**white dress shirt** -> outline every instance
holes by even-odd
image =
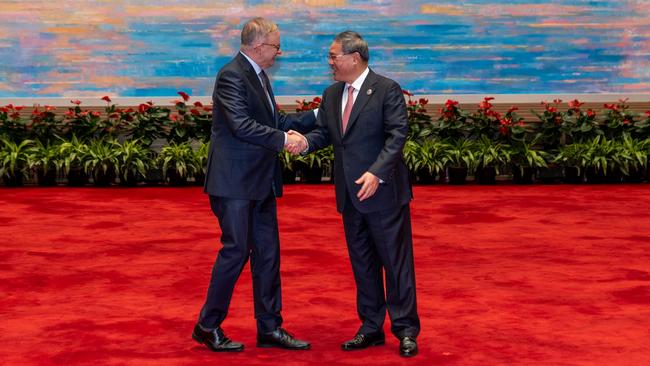
[[[348,89],[351,85],[354,89],[353,94],[353,98],[356,103],[359,92],[369,72],[369,68],[367,66],[364,71],[352,84],[346,83],[346,84],[343,90],[342,100],[341,107],[341,115],[343,118],[345,107],[347,103],[348,97]]]

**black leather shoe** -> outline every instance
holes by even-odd
[[[409,337],[407,336],[400,339],[400,355],[404,357],[410,357],[414,356],[418,353],[418,349],[416,341],[417,340],[413,337]]]
[[[206,346],[211,350],[215,352],[239,352],[244,349],[244,345],[240,343],[234,342],[225,336],[223,330],[219,327],[210,331],[204,331],[197,323],[192,334],[192,338],[197,342]]]
[[[278,328],[274,331],[269,333],[263,334],[258,334],[257,339],[257,347],[266,348],[275,347],[287,349],[292,350],[305,350],[310,349],[310,343],[303,341],[295,339],[292,335],[282,328]]]
[[[383,332],[375,332],[377,333],[365,334],[358,333],[352,340],[343,343],[341,346],[342,349],[347,351],[364,349],[373,346],[383,345],[385,342],[385,336]]]

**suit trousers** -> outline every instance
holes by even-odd
[[[359,212],[350,200],[350,195],[346,193],[346,201],[343,212],[343,221],[348,250],[357,289],[357,311],[362,323],[359,333],[366,334],[382,331],[387,309],[391,320],[391,331],[398,339],[405,336],[416,337],[420,330],[420,323],[417,311],[415,277],[409,204],[369,213]],[[384,293],[384,276],[385,284],[386,293]]]
[[[258,333],[267,333],[273,331],[282,324],[281,309],[280,253],[276,198],[269,188],[269,195],[264,200],[247,200],[210,196],[210,204],[213,212],[217,218],[222,232],[221,241],[222,245],[214,265],[205,303],[200,313],[199,324],[206,329],[213,329],[221,325],[227,314],[235,284],[250,257],[253,287],[254,307]]]

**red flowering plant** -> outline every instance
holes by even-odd
[[[170,109],[165,107],[155,106],[152,100],[139,105],[137,111],[133,112],[133,119],[129,122],[127,118],[126,129],[131,138],[138,139],[148,148],[154,140],[164,136],[163,127],[170,118]]]
[[[162,127],[163,129],[164,137],[169,143],[173,142],[179,144],[186,142],[193,138],[195,134],[194,128],[196,124],[195,121],[195,117],[201,115],[201,112],[196,108],[202,108],[202,104],[197,101],[197,105],[195,106],[189,103],[191,97],[186,93],[182,91],[178,92],[182,99],[173,101],[175,107],[175,111],[169,115],[169,119],[165,120]]]
[[[424,98],[420,98],[417,100],[413,100],[414,95],[406,90],[402,90],[403,94],[408,98],[407,104],[408,122],[408,129],[407,140],[419,140],[432,134],[434,131],[431,118],[427,113],[426,107],[428,103],[428,100]]]
[[[518,107],[512,105],[502,118],[496,111],[495,114],[499,120],[499,140],[508,143],[525,141],[531,132],[531,130],[521,117],[516,114]]]
[[[334,158],[333,149],[331,146],[308,154],[294,157],[287,156],[283,153],[281,153],[280,157],[283,164],[288,169],[297,162],[302,164],[298,167],[301,167],[302,181],[310,183],[320,182],[323,168],[330,166]],[[297,100],[296,112],[302,112],[311,111],[319,108],[322,101],[321,97],[315,97],[310,101],[306,101],[305,99]]]
[[[114,104],[109,96],[105,96],[100,99],[107,103],[105,110],[105,118],[100,120],[97,127],[98,133],[102,136],[107,136],[113,138],[117,137],[119,134],[123,133],[126,128],[127,114],[125,111],[119,108]]]
[[[101,113],[97,111],[86,110],[82,110],[81,106],[82,102],[78,100],[72,100],[70,101],[75,107],[69,107],[67,112],[65,112],[60,128],[60,132],[62,137],[69,139],[74,136],[83,141],[89,140],[95,137],[99,134],[99,128],[101,117]]]
[[[478,105],[478,109],[469,116],[470,125],[469,126],[470,138],[477,140],[484,136],[485,136],[492,140],[497,140],[501,139],[501,115],[492,109],[494,105],[490,102],[495,99],[492,97],[485,97]]]
[[[569,102],[569,108],[565,115],[565,122],[567,126],[565,130],[567,134],[567,140],[565,143],[577,142],[581,143],[591,140],[595,137],[603,134],[598,121],[597,112],[591,109],[586,110],[581,106],[585,103],[579,102],[577,99]]]
[[[436,134],[443,139],[450,141],[455,141],[459,139],[467,137],[469,133],[469,126],[467,122],[468,116],[467,112],[461,110],[458,106],[459,102],[454,100],[446,100],[445,105],[438,110],[440,115],[433,127]]]
[[[41,106],[36,105],[32,112],[31,121],[27,126],[29,138],[33,140],[38,140],[45,144],[54,140],[58,132],[57,130],[59,121],[56,112],[56,107],[50,106],[49,105]]]
[[[610,139],[621,137],[625,134],[630,134],[634,129],[635,124],[638,117],[629,110],[628,98],[619,100],[617,104],[603,104],[606,111],[602,121],[602,129],[607,138]]]
[[[319,97],[314,97],[311,101],[307,101],[304,99],[300,100],[296,100],[297,105],[296,110],[296,112],[301,112],[313,110],[319,108],[321,102],[321,98]]]
[[[12,141],[17,143],[27,138],[27,126],[22,117],[20,111],[25,107],[19,106],[14,106],[13,104],[9,104],[3,107],[0,107],[0,137],[5,136]]]
[[[639,120],[635,123],[633,133],[634,137],[644,140],[647,139],[650,141],[650,110],[647,110]],[[650,142],[649,145],[650,148]]]
[[[544,108],[543,114],[531,109],[531,112],[538,118],[540,122],[537,126],[538,131],[537,138],[546,150],[553,150],[558,149],[564,139],[563,137],[570,132],[570,124],[567,120],[567,113],[559,111],[563,100],[556,99],[551,103],[542,100],[541,104]],[[577,108],[576,111],[579,111],[580,105],[585,104],[575,100],[568,103],[570,108]]]

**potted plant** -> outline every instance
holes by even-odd
[[[513,181],[518,184],[532,184],[534,175],[536,169],[540,167],[546,167],[547,165],[545,158],[547,154],[543,151],[537,150],[533,147],[537,141],[535,139],[529,143],[525,141],[521,141],[511,144],[511,158],[513,177]]]
[[[496,141],[491,140],[487,136],[483,135],[476,143],[476,149],[475,153],[477,162],[476,172],[475,177],[478,184],[496,184],[496,177],[499,173],[499,167],[503,166],[510,161],[510,152],[508,146]]]
[[[447,172],[449,183],[456,185],[465,184],[468,173],[474,170],[477,162],[477,159],[475,153],[475,144],[472,140],[462,139],[454,142],[449,145],[446,151],[447,163]]]
[[[88,175],[83,166],[88,149],[88,145],[84,142],[80,140],[73,134],[69,140],[64,140],[59,146],[59,153],[62,158],[63,173],[67,178],[69,186],[82,186],[88,183]]]
[[[296,184],[296,168],[298,157],[292,154],[285,150],[279,153],[279,157],[282,168],[282,180],[284,184]]]
[[[116,168],[118,162],[117,157],[120,148],[116,148],[117,143],[114,139],[102,138],[91,141],[88,146],[87,152],[84,156],[83,162],[86,173],[93,177],[93,181],[96,186],[107,186],[114,182],[117,175]]]
[[[588,144],[576,142],[571,144],[559,147],[558,152],[553,160],[554,162],[562,165],[564,170],[564,182],[573,184],[582,183],[584,180],[584,169],[586,165],[586,159],[589,149]]]
[[[127,140],[122,143],[115,143],[115,150],[116,154],[115,161],[115,168],[119,175],[121,185],[128,186],[133,186],[137,185],[138,181],[144,178],[150,163],[150,150],[140,141],[136,139],[132,140]]]
[[[428,99],[421,98],[418,100],[412,100],[413,94],[403,89],[403,94],[408,97],[407,105],[408,123],[408,130],[407,139],[412,140],[416,140],[431,135],[433,132],[432,119],[427,113],[426,106],[428,103]]]
[[[187,142],[178,144],[172,143],[162,148],[158,158],[162,167],[162,171],[165,178],[171,185],[176,186],[186,185],[188,177],[192,176],[197,169],[194,154],[191,145]]]
[[[198,148],[194,152],[196,171],[195,169],[194,175],[195,185],[204,185],[205,179],[207,172],[207,165],[210,147],[210,141],[205,142],[200,142]]]
[[[557,99],[553,101],[553,105],[545,101],[541,102],[544,107],[543,114],[533,110],[530,111],[539,119],[537,138],[543,146],[545,151],[550,151],[557,150],[560,145],[564,142],[569,126],[567,122],[565,113],[558,111],[562,100]],[[574,112],[578,112],[583,103],[573,99],[569,104],[570,111]]]
[[[622,163],[623,180],[627,182],[636,183],[643,181],[648,164],[648,140],[641,140],[633,138],[629,135],[625,134],[622,139],[621,144],[621,153],[624,159]]]
[[[36,172],[37,180],[37,184],[40,186],[52,186],[56,185],[56,180],[58,172],[61,170],[63,162],[62,158],[61,158],[60,145],[53,142],[42,143],[40,140],[35,140],[34,146],[29,156],[29,167]]]
[[[304,155],[297,156],[296,160],[299,164],[302,179],[301,180],[302,182],[310,184],[316,184],[321,182],[324,169],[331,166],[331,162],[334,160],[333,151],[333,146],[330,145],[326,148]]]
[[[459,139],[468,137],[469,133],[469,126],[467,122],[468,118],[468,114],[460,109],[458,106],[459,102],[454,100],[447,100],[444,106],[439,110],[440,116],[437,121],[433,125],[433,131],[440,138],[454,141]]]
[[[19,143],[13,141],[7,137],[0,137],[0,176],[7,186],[19,186],[23,185],[23,181],[29,177],[29,155],[31,154],[33,147],[33,140],[24,140]]]
[[[602,128],[605,136],[609,139],[616,139],[630,133],[634,130],[637,118],[637,116],[629,110],[629,106],[627,103],[627,99],[620,99],[617,104],[604,104],[604,107],[607,111],[602,121]]]
[[[614,140],[610,140],[603,136],[597,136],[588,143],[589,148],[586,158],[586,173],[587,182],[592,183],[617,183],[621,181],[622,176],[621,167],[623,167],[625,157],[620,153],[622,152],[621,145]]]
[[[581,142],[591,141],[595,137],[603,134],[603,132],[598,121],[597,113],[591,109],[585,111],[579,108],[573,108],[568,110],[565,116],[567,125],[566,130],[568,134],[566,143]]]
[[[20,112],[24,107],[20,106],[15,106],[10,104],[0,108],[0,136],[3,136],[8,139],[17,143],[26,139],[27,139],[27,125],[22,119]]]
[[[425,138],[419,146],[418,152],[417,165],[416,163],[418,181],[423,184],[430,184],[434,182],[436,175],[441,174],[445,169],[448,158],[447,154],[449,145],[443,141],[437,138]]]
[[[149,102],[140,104],[136,113],[131,118],[128,110],[124,112],[128,116],[125,116],[127,123],[126,127],[129,135],[132,139],[138,139],[147,146],[151,146],[153,142],[163,136],[163,127],[166,121],[170,120],[170,112],[169,108],[160,107],[153,104],[150,100]]]

